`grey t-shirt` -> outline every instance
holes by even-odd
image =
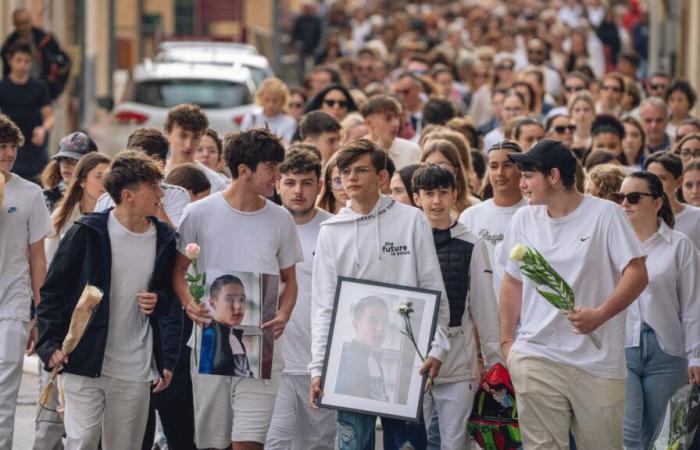
[[[103,375],[123,380],[140,382],[153,380],[158,377],[153,354],[153,338],[148,316],[140,310],[137,299],[137,294],[147,291],[150,278],[154,268],[157,236],[155,226],[151,225],[145,233],[135,233],[122,226],[111,211],[108,220],[108,229],[112,255],[108,334],[102,370]]]

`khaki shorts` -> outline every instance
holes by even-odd
[[[195,422],[195,443],[198,448],[228,448],[232,442],[252,442],[265,443],[273,412],[276,397],[284,365],[282,354],[282,338],[275,341],[271,379],[263,380],[199,374],[193,351],[191,355],[191,372],[193,391]]]

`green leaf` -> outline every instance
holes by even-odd
[[[551,304],[556,307],[560,309],[562,308],[564,302],[563,301],[561,297],[553,293],[538,289],[537,288],[537,292]]]

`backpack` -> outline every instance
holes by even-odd
[[[37,46],[37,51],[40,51],[43,59],[43,74],[49,93],[51,100],[57,98],[64,90],[70,75],[72,66],[72,62],[70,58],[58,45],[51,34],[46,34]],[[54,46],[47,46],[53,41]]]
[[[522,444],[518,421],[515,392],[507,369],[502,364],[495,364],[485,376],[475,396],[472,412],[467,424],[468,432],[472,437],[484,450],[515,450],[520,448]]]

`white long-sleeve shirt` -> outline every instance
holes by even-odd
[[[382,196],[368,215],[357,214],[349,207],[344,208],[335,216],[323,223],[317,240],[312,277],[312,342],[310,371],[311,377],[321,376],[335,300],[337,281],[339,276],[441,291],[435,335],[429,355],[443,363],[450,348],[447,329],[449,322],[449,308],[430,226],[419,209],[397,203],[389,197]]]
[[[647,323],[655,332],[661,349],[669,355],[688,358],[690,366],[700,366],[700,277],[700,253],[685,235],[671,229],[662,221],[658,230],[654,235],[641,244],[647,256],[646,263],[650,284],[627,310],[625,347],[639,347],[641,323]]]

